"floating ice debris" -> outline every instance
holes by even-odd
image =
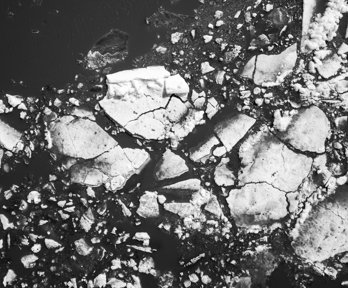
[[[56,241],[52,239],[47,238],[43,241],[45,242],[45,246],[49,249],[53,249],[60,248],[62,245]]]
[[[29,254],[31,255],[26,255],[21,258],[21,261],[23,265],[26,269],[32,268],[34,267],[36,262],[39,258],[35,255],[33,254]]]
[[[228,158],[222,158],[219,164],[216,166],[214,174],[214,179],[215,183],[219,186],[224,186],[228,187],[229,186],[233,186],[235,182],[236,178],[233,174],[233,172],[227,167],[229,160]]]
[[[87,242],[82,237],[74,242],[76,249],[77,253],[81,255],[82,256],[86,256],[90,254],[94,248],[87,244]]]
[[[111,191],[116,191],[122,188],[130,178],[132,176],[141,172],[150,159],[148,153],[142,149],[122,148],[118,145],[90,161],[85,161],[79,162],[71,167],[72,182],[93,186],[98,186],[105,184],[106,188]]]
[[[178,43],[182,38],[183,37],[183,33],[179,32],[174,32],[176,33],[172,33],[171,36],[171,43],[174,44]]]
[[[102,37],[97,42],[88,53],[86,57],[86,65],[88,69],[95,69],[102,68],[108,65],[115,64],[125,60],[128,55],[128,34],[120,30],[116,29],[112,29],[112,30]]]
[[[17,276],[15,272],[11,269],[9,269],[3,279],[3,283],[4,287],[9,287],[7,286],[11,287],[11,286],[15,280]]]
[[[19,144],[21,140],[22,134],[18,131],[10,126],[4,122],[0,120],[0,146],[10,151],[15,152],[17,147]]]
[[[139,199],[140,204],[137,210],[137,214],[144,218],[151,218],[158,217],[159,215],[159,205],[157,199],[157,193],[155,192],[145,192],[145,194],[141,196],[140,201]]]
[[[257,56],[253,56],[246,65],[241,75],[243,77],[248,78],[253,80],[255,84],[259,85],[268,86],[273,86],[280,85],[284,81],[285,77],[289,75],[292,71],[295,66],[297,58],[297,45],[295,44],[285,49],[282,53],[275,55],[266,55],[262,54]]]
[[[155,175],[158,180],[163,180],[177,177],[189,171],[189,170],[186,164],[185,160],[178,155],[172,152],[171,150],[167,149],[163,155],[161,160],[160,161],[157,165],[155,171]]]
[[[249,136],[241,146],[239,151],[239,155],[241,159],[241,168],[238,176],[241,186],[250,183],[257,183],[262,182],[267,183],[277,189],[288,192],[297,190],[297,189],[309,172],[313,161],[311,158],[301,154],[296,153],[291,150],[283,143],[270,133],[267,128],[263,126],[261,130]]]
[[[220,122],[214,127],[214,131],[219,140],[220,140],[228,152],[232,150],[232,149],[245,135],[254,124],[256,120],[246,115],[242,114],[238,114],[238,115],[230,117]]]
[[[53,143],[53,148],[63,155],[75,158],[92,159],[108,151],[117,146],[117,142],[110,136],[96,123],[88,119],[76,118],[72,116],[64,116],[49,124],[51,136]]]
[[[64,116],[50,124],[50,128],[53,145],[53,149],[57,150],[61,154],[75,158],[82,158],[90,161],[79,160],[76,164],[71,167],[72,182],[93,186],[98,186],[105,184],[109,190],[114,191],[121,189],[132,175],[140,173],[149,160],[149,156],[147,152],[140,149],[123,148],[97,124],[89,119],[77,118],[70,116]]]

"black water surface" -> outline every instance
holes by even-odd
[[[0,74],[0,91],[11,93],[20,93],[32,96],[38,95],[42,86],[46,84],[51,84],[58,87],[72,81],[74,76],[81,71],[81,67],[76,61],[82,58],[99,38],[113,28],[118,28],[130,34],[130,58],[144,54],[152,47],[156,39],[156,34],[145,24],[145,18],[151,15],[162,5],[173,11],[191,15],[198,4],[198,0],[184,0],[172,6],[168,0],[46,0],[39,1],[32,0],[0,0],[0,33],[1,37],[0,52],[1,57]],[[20,85],[20,81],[23,81],[24,88]]]

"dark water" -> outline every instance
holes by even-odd
[[[39,94],[40,88],[46,84],[51,84],[56,87],[60,87],[73,80],[75,74],[80,72],[81,68],[77,61],[82,58],[99,38],[113,28],[118,28],[130,34],[130,57],[138,56],[148,51],[156,41],[156,35],[145,23],[145,17],[152,15],[161,4],[173,11],[192,15],[194,9],[198,4],[198,0],[185,0],[173,5],[167,0],[33,0],[0,0],[0,33],[1,37],[0,52],[1,57],[0,74],[0,91],[15,93]],[[18,82],[23,81],[24,89]]]

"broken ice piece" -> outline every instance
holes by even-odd
[[[162,158],[155,168],[155,175],[158,180],[163,180],[177,177],[189,171],[189,170],[184,159],[183,159],[178,155],[172,152],[171,150],[167,149],[163,155]]]
[[[209,43],[213,38],[213,36],[211,35],[203,35],[204,43]]]
[[[104,67],[107,65],[115,64],[125,60],[128,54],[128,34],[120,30],[116,29],[111,29],[108,33],[101,37],[91,49],[88,53],[86,57],[86,64],[87,68],[93,70]]]
[[[182,100],[186,100],[190,89],[186,81],[178,74],[171,76],[169,76],[165,81],[165,92],[167,96],[175,95],[179,96]]]
[[[0,146],[1,146],[6,149],[13,152],[16,152],[17,145],[19,144],[22,136],[22,134],[4,122],[0,120]]]
[[[150,237],[148,233],[146,232],[138,232],[134,235],[133,239],[139,241],[143,242],[144,247],[145,246],[149,246],[150,241]]]
[[[221,145],[221,144],[217,137],[216,137],[212,135],[206,139],[202,142],[200,143],[196,146],[190,149],[189,154],[190,152],[190,159],[195,162],[201,162],[203,163],[207,161],[212,154],[212,149],[216,146]]]
[[[88,209],[83,215],[80,220],[80,225],[86,232],[90,232],[89,231],[94,223],[95,220],[92,209],[90,208],[88,208]]]
[[[222,210],[216,196],[214,194],[210,199],[208,203],[206,205],[204,209],[214,215],[220,218],[223,214]]]
[[[200,214],[200,208],[193,205],[192,203],[188,203],[184,202],[185,203],[179,202],[172,202],[170,203],[164,203],[164,204],[163,208],[169,212],[176,214],[181,218],[185,218],[191,216]]]
[[[12,285],[15,280],[17,276],[15,272],[11,269],[9,269],[3,279],[3,283],[4,287],[7,287],[8,285],[12,287],[11,285]]]
[[[219,111],[220,107],[219,103],[217,101],[214,97],[210,97],[207,102],[206,113],[207,117],[210,119]]]
[[[211,66],[209,62],[205,61],[207,62],[202,62],[201,65],[201,72],[203,75],[211,72],[215,70],[215,68]]]
[[[97,288],[101,288],[106,287],[107,283],[106,273],[102,273],[98,275],[94,280],[93,285],[94,285],[93,287]]]
[[[92,186],[99,186],[104,184],[109,191],[116,191],[122,189],[131,176],[140,173],[149,161],[150,160],[149,155],[146,151],[140,149],[122,148],[119,145],[90,161],[81,161],[71,167],[71,182]]]
[[[321,62],[320,64],[316,66],[317,69],[319,74],[324,78],[327,79],[336,75],[341,68],[342,59],[335,53],[332,55],[331,55],[322,61]]]
[[[276,111],[274,125],[279,137],[284,141],[290,144],[297,149],[305,152],[324,153],[325,151],[325,140],[329,137],[330,129],[330,123],[325,113],[319,108],[315,106],[312,106],[308,108],[300,110],[289,118],[280,116],[279,111]],[[283,119],[287,120],[285,125]]]
[[[152,257],[146,257],[142,259],[141,259],[139,263],[139,267],[138,268],[140,273],[150,274],[154,276],[158,275],[157,274],[155,268],[155,263]]]
[[[9,220],[4,214],[0,214],[0,221],[2,225],[3,230],[12,229],[14,228],[14,226],[12,222],[11,224]]]
[[[27,202],[30,203],[39,204],[41,201],[41,194],[37,191],[33,190],[35,191],[31,191],[28,195],[27,198]]]
[[[346,231],[348,215],[348,193],[343,189],[327,199],[319,205],[317,205],[309,211],[309,215],[298,219],[298,223],[292,232],[294,240],[292,244],[297,255],[312,262],[321,262],[336,255],[344,252],[348,250],[348,243],[346,235]]]
[[[160,187],[159,190],[160,192],[165,194],[182,195],[191,195],[201,190],[201,184],[200,180],[195,178],[185,180],[181,181],[168,185]]]
[[[233,189],[231,190],[227,199],[231,213],[237,225],[241,226],[258,225],[263,225],[271,223],[273,221],[283,219],[287,214],[287,202],[285,193],[277,189],[266,183],[252,183],[246,185],[239,189]]]
[[[139,200],[140,204],[137,210],[137,214],[144,218],[151,218],[158,217],[159,215],[159,205],[157,201],[157,192],[152,192],[146,191],[144,195],[141,196]]]
[[[33,254],[29,254],[31,255],[26,255],[21,258],[21,261],[24,267],[28,269],[34,267],[36,262],[39,258],[35,255]]]
[[[17,107],[23,103],[23,97],[22,97],[18,95],[14,95],[6,94],[6,97],[9,105],[13,107]],[[25,106],[26,105],[22,106],[24,108]]]
[[[244,114],[237,114],[239,115],[229,117],[226,119],[220,122],[214,127],[214,131],[218,137],[225,147],[227,151],[231,151],[232,149],[245,135],[254,124],[256,120]]]
[[[280,85],[284,80],[287,75],[290,74],[295,66],[297,58],[297,45],[295,44],[286,49],[282,53],[274,55],[268,55],[262,54],[257,56],[253,56],[245,66],[241,76],[247,78],[252,79],[256,85],[273,86]]]
[[[215,76],[215,80],[217,84],[221,85],[223,84],[226,72],[222,70],[221,70],[217,72]]]
[[[117,145],[117,142],[110,136],[96,123],[88,119],[76,118],[72,116],[63,116],[56,121],[50,124],[49,128],[54,148],[60,153],[66,156],[77,158],[89,159],[94,158],[111,149]]]
[[[214,179],[215,183],[219,186],[225,187],[229,186],[233,186],[235,182],[235,177],[232,172],[228,167],[227,165],[229,161],[229,159],[227,158],[222,158],[219,164],[216,166],[214,174]]]
[[[46,238],[44,241],[47,248],[49,249],[53,249],[60,248],[62,245],[56,241],[52,239]]]
[[[76,249],[77,253],[81,255],[82,256],[86,256],[90,254],[92,252],[93,248],[94,247],[89,246],[85,240],[84,238],[80,238],[74,242]]]
[[[176,33],[172,33],[171,36],[171,40],[172,44],[176,44],[177,43],[182,39],[183,35],[183,33],[181,32],[174,32]]]

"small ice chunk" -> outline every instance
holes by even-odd
[[[90,254],[94,248],[87,244],[87,243],[84,238],[80,238],[74,242],[76,249],[77,253],[81,255],[82,256],[86,256]]]
[[[7,287],[7,285],[10,285],[10,287],[15,280],[17,276],[15,272],[11,269],[9,269],[3,279],[3,283],[4,287]]]
[[[159,215],[159,205],[157,199],[157,192],[152,192],[146,191],[144,195],[141,196],[139,202],[140,202],[139,206],[137,210],[137,214],[144,218],[151,218],[158,217]]]
[[[60,248],[62,245],[56,241],[52,239],[46,238],[44,241],[47,248],[49,249],[53,249]]]
[[[211,72],[215,70],[215,68],[211,66],[209,62],[207,60],[206,62],[202,62],[201,65],[201,72],[203,75]]]
[[[184,159],[183,159],[178,155],[172,152],[171,150],[167,149],[163,155],[161,160],[160,161],[157,165],[155,171],[155,175],[158,180],[161,180],[173,178],[177,177],[189,171],[189,170]]]
[[[28,254],[30,255],[26,255],[21,258],[21,261],[23,265],[26,269],[32,268],[34,267],[36,262],[39,258],[36,255],[32,254]]]
[[[183,33],[181,32],[174,32],[176,33],[172,33],[171,36],[171,40],[172,44],[176,44],[177,43],[182,39],[183,35]]]

